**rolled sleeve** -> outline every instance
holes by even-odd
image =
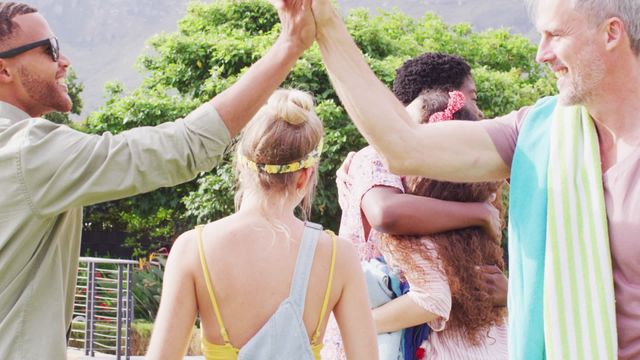
[[[212,161],[204,166],[211,168],[220,161],[225,150],[231,141],[231,136],[223,120],[211,102],[207,102],[202,105],[190,113],[184,120],[184,124],[187,131],[191,133],[189,138],[201,139],[203,151],[201,161]]]
[[[160,187],[171,186],[190,180],[200,172],[209,170],[220,161],[231,138],[226,126],[211,103],[207,102],[192,112],[187,117],[153,127],[140,127],[114,135],[108,132],[98,136],[87,134],[41,119],[30,119],[22,142],[18,164],[20,177],[23,182],[34,212],[44,215],[60,213],[70,208],[117,199],[154,190]]]

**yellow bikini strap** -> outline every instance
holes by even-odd
[[[331,236],[332,240],[332,251],[328,282],[319,319],[318,324],[312,338],[311,344],[316,344],[320,334],[321,325],[324,318],[327,310],[332,287],[333,278],[334,274],[335,266],[336,253],[337,239],[336,234],[329,230],[325,231]]]
[[[200,260],[206,283],[208,291],[213,307],[218,325],[220,329],[220,332],[225,344],[231,344],[225,327],[224,326],[220,312],[213,289],[212,282],[210,277],[204,251],[202,233],[204,227],[205,226],[201,225],[196,226],[197,238]]]

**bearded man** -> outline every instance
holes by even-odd
[[[276,1],[283,31],[271,49],[232,86],[182,119],[156,126],[134,129],[117,134],[88,135],[40,118],[44,114],[55,111],[66,112],[73,107],[63,80],[71,61],[61,53],[58,41],[45,19],[31,5],[12,2],[0,2],[0,189],[0,359],[66,359],[65,335],[71,321],[82,226],[82,206],[121,198],[188,181],[203,171],[209,171],[221,158],[231,139],[252,117],[284,79],[300,55],[313,41],[315,29],[308,1]]]
[[[639,359],[640,353],[640,245],[638,241],[640,202],[640,88],[640,0],[527,0],[541,37],[536,60],[549,66],[556,74],[559,94],[498,119],[475,122],[453,121],[424,126],[417,125],[388,89],[375,77],[328,0],[315,0],[313,6],[318,31],[317,40],[330,76],[338,94],[359,130],[382,156],[391,171],[403,175],[417,175],[445,181],[490,181],[511,178],[509,229],[509,355],[511,359]]]

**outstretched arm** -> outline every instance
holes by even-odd
[[[116,135],[106,133],[100,136],[85,134],[66,127],[60,127],[45,121],[38,121],[37,129],[31,132],[29,138],[36,136],[21,147],[21,157],[25,163],[34,164],[29,167],[19,167],[33,208],[42,216],[55,215],[72,208],[126,197],[168,186],[173,186],[192,179],[201,171],[208,171],[221,160],[224,151],[231,139],[253,116],[285,78],[299,56],[313,41],[315,34],[315,26],[310,8],[310,0],[277,0],[282,21],[282,33],[271,49],[244,74],[236,83],[209,102],[193,111],[185,118],[153,127],[142,127],[128,130]]]
[[[275,89],[283,82],[298,58],[313,42],[315,35],[315,26],[311,10],[311,0],[271,0],[278,10],[282,26],[281,34],[275,43],[263,57],[259,60],[233,85],[228,89],[216,96],[211,102],[222,118],[232,137],[236,135],[264,104]]]
[[[477,122],[453,121],[424,126],[413,123],[402,105],[375,75],[370,69],[329,0],[314,0],[313,8],[317,26],[317,40],[326,66],[334,87],[350,116],[362,134],[381,154],[392,172],[405,175],[419,175],[440,180],[461,181],[480,181],[502,179],[508,177],[509,169],[499,155],[489,136]],[[428,159],[424,157],[425,153],[431,155]]]

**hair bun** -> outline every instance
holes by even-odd
[[[268,107],[275,111],[278,119],[293,125],[300,125],[305,123],[313,112],[314,105],[312,96],[305,92],[297,90],[290,90],[280,89],[275,91],[268,101]]]

